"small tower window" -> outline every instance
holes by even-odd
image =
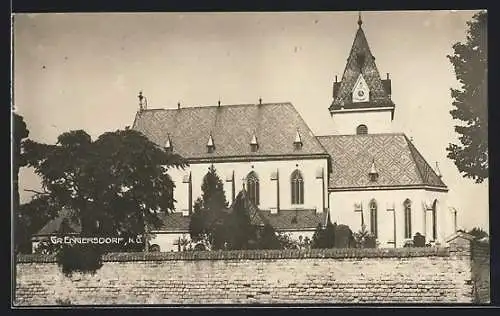
[[[359,135],[363,135],[368,134],[368,129],[366,125],[363,124],[359,125],[356,129],[356,134]]]

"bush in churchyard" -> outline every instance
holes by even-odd
[[[355,247],[355,242],[352,230],[347,225],[339,224],[334,223],[335,229],[335,248],[351,248]]]
[[[335,233],[336,223],[335,225],[330,222],[329,221],[325,227],[319,223],[313,235],[311,244],[311,248],[335,248]]]
[[[260,232],[258,240],[258,246],[256,246],[260,249],[278,249],[282,248],[282,244],[274,228],[269,224],[265,224],[261,231]]]
[[[363,224],[361,230],[356,233],[354,233],[354,238],[356,246],[356,248],[376,248],[377,246],[376,236],[368,231],[365,224]]]

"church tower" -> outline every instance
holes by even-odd
[[[345,134],[388,133],[392,132],[391,127],[394,114],[395,106],[391,99],[391,81],[388,73],[386,79],[381,79],[379,72],[375,63],[375,58],[371,52],[362,27],[361,15],[359,15],[358,23],[358,27],[341,81],[337,82],[337,76],[333,85],[333,101],[329,109],[333,122],[333,128],[337,134]]]

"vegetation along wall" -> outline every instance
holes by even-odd
[[[477,248],[474,243],[458,234],[449,243],[449,247],[443,248],[359,249],[273,250],[158,253],[118,253],[108,254],[103,257],[104,264],[94,275],[77,273],[69,277],[63,275],[53,256],[25,255],[17,257],[15,301],[15,306],[52,305],[152,304],[255,304],[281,303],[294,304],[319,303],[331,304],[396,303],[416,304],[425,303],[489,303],[489,254],[485,248]]]

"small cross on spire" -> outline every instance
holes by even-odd
[[[357,22],[359,27],[361,28],[362,22],[363,24],[361,16],[361,11],[358,11],[358,22]]]

